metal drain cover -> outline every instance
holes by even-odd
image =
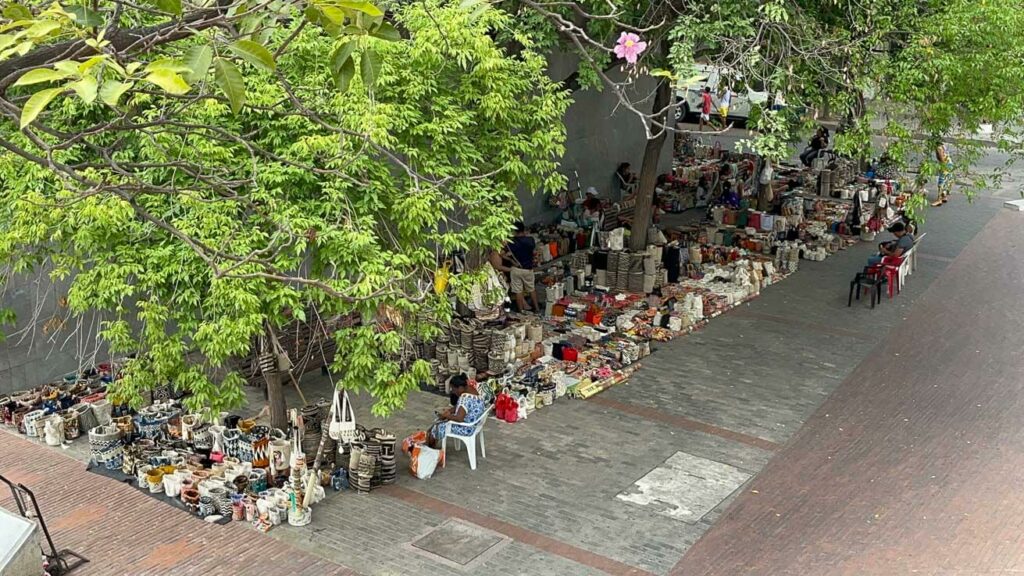
[[[501,537],[478,527],[460,522],[449,520],[412,543],[414,547],[459,565],[466,566],[502,541]]]

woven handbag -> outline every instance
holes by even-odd
[[[356,424],[353,410],[348,398],[347,391],[343,390],[339,391],[335,390],[334,399],[330,416],[329,432],[329,436],[333,439],[340,442],[350,442],[354,439],[356,431]]]

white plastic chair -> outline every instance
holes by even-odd
[[[483,432],[484,425],[491,411],[492,407],[490,407],[474,422],[467,423],[463,422],[446,422],[444,439],[442,445],[442,467],[444,467],[447,460],[446,456],[447,442],[449,438],[457,439],[466,445],[471,469],[476,470],[476,450],[477,438],[479,435],[479,443],[482,458],[486,458],[486,453]],[[474,431],[470,434],[464,436],[453,432],[452,425],[465,426],[470,426]],[[455,446],[456,451],[460,450],[457,442]]]

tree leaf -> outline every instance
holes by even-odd
[[[68,84],[68,87],[75,91],[81,100],[87,104],[91,104],[96,100],[98,89],[98,82],[93,76],[86,76],[75,82]]]
[[[343,64],[334,75],[337,87],[339,92],[343,93],[347,92],[354,77],[355,73],[355,63],[354,59],[350,57]]]
[[[112,107],[116,107],[122,95],[128,90],[133,87],[134,83],[130,82],[119,82],[115,80],[106,80],[101,87],[99,91],[99,96],[103,102]]]
[[[330,65],[332,73],[336,80],[337,73],[341,68],[350,58],[357,45],[357,41],[347,41],[337,46],[332,55]]]
[[[342,0],[336,3],[339,7],[364,13],[371,16],[383,16],[384,14],[379,8],[370,2],[360,1],[352,1]]]
[[[218,57],[214,62],[214,70],[215,80],[221,90],[228,99],[231,105],[232,112],[236,114],[240,111],[245,101],[245,90],[244,79],[236,66],[232,62]]]
[[[187,65],[176,59],[164,58],[148,63],[144,70],[145,72],[164,71],[175,73],[191,72],[191,68]]]
[[[371,33],[371,35],[377,38],[390,41],[400,41],[402,37],[398,30],[391,24],[387,22],[383,22],[376,30]]]
[[[185,57],[185,62],[191,72],[187,76],[187,80],[191,83],[195,83],[207,76],[210,67],[212,63],[213,51],[211,45],[198,45],[190,48]]]
[[[21,76],[13,85],[16,86],[23,86],[46,82],[51,82],[65,79],[73,75],[67,72],[49,69],[34,69]]]
[[[181,0],[151,0],[151,3],[157,7],[161,11],[175,15],[180,15],[182,11],[182,7]]]
[[[53,64],[53,68],[68,75],[68,77],[77,76],[80,74],[78,63],[70,60],[63,60]]]
[[[321,17],[321,24],[325,25],[328,23],[338,26],[343,25],[346,17],[345,11],[335,6],[325,5],[319,6],[319,13]]]
[[[228,46],[230,50],[243,59],[252,64],[269,72],[273,72],[276,67],[273,54],[263,46],[250,40],[238,40]]]
[[[379,54],[373,50],[368,49],[363,51],[361,61],[361,71],[364,84],[369,88],[375,85],[380,75],[382,64],[382,60]]]
[[[59,88],[53,88],[42,90],[32,95],[26,103],[23,109],[20,121],[20,129],[23,129],[34,121],[38,116],[55,97],[65,90],[61,87]]]
[[[170,70],[157,69],[149,73],[144,80],[158,86],[170,94],[179,95],[187,93],[190,89],[189,85],[180,74]]]
[[[19,4],[10,4],[4,8],[2,13],[4,17],[13,21],[24,20],[31,20],[34,16],[28,8]]]
[[[107,55],[99,55],[93,57],[78,65],[78,73],[83,74],[97,64],[107,59]]]
[[[60,28],[60,24],[57,22],[49,20],[44,20],[34,23],[26,32],[28,37],[36,39],[44,37],[57,30]]]
[[[96,27],[103,26],[104,22],[101,13],[86,6],[72,6],[70,7],[65,7],[65,11],[73,15],[77,24],[91,27]]]

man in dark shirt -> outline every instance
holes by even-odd
[[[535,288],[534,264],[536,245],[535,240],[527,232],[525,226],[522,222],[517,222],[515,235],[507,247],[511,257],[512,263],[510,274],[511,291],[514,293],[519,310],[523,312],[533,310],[526,305],[525,297],[526,293],[530,292],[532,305],[539,311],[538,297]]]
[[[888,229],[895,236],[895,240],[884,242],[879,245],[879,252],[876,256],[869,258],[869,265],[876,265],[880,263],[885,256],[897,257],[901,257],[909,251],[914,245],[914,239],[913,235],[909,234],[907,229],[903,222],[897,222]]]

